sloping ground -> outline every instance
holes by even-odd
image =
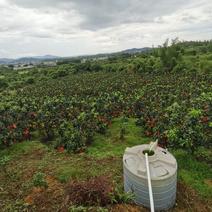
[[[68,154],[64,152],[59,152],[39,142],[25,142],[15,145],[8,149],[0,151],[1,156],[7,155],[9,158],[5,166],[1,165],[0,180],[0,205],[1,211],[92,211],[120,211],[127,212],[148,211],[144,208],[127,203],[127,198],[123,192],[122,165],[122,156],[126,147],[149,142],[149,139],[142,137],[142,132],[139,128],[135,126],[135,119],[130,119],[123,125],[123,120],[120,118],[114,120],[106,135],[96,135],[93,144],[89,146],[86,152],[79,154]],[[195,159],[182,151],[173,152],[177,157],[179,169],[179,177],[176,207],[169,211],[208,211],[212,210],[211,206],[212,190],[211,184],[212,174],[211,167],[203,162],[199,162]],[[83,193],[87,192],[86,185],[91,193],[90,183],[98,182],[101,176],[113,187],[112,191],[118,191],[118,198],[115,203],[100,207],[97,202],[88,207],[82,206],[73,206],[69,199],[74,199],[67,196],[67,187],[77,185],[80,189],[81,182],[84,188]],[[43,184],[48,186],[41,187],[37,186]],[[43,178],[39,177],[39,173],[43,174]],[[93,190],[101,191],[98,187]],[[93,193],[88,194],[93,196]]]

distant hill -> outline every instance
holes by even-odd
[[[60,58],[61,57],[50,55],[46,55],[42,56],[38,56],[28,57],[24,57],[16,59],[2,58],[0,58],[0,64],[15,64],[32,63],[40,63],[44,61],[55,60]]]
[[[12,62],[15,63],[17,64],[18,63],[39,63],[44,61],[53,60],[59,59],[61,57],[50,55],[46,55],[44,56],[39,56],[29,57],[25,57],[17,59],[14,61]]]
[[[91,58],[96,57],[94,58],[103,57],[113,56],[119,54],[132,54],[149,52],[152,49],[148,47],[143,47],[145,48],[136,48],[128,49],[118,52],[110,53],[106,53],[102,54],[102,53],[94,55],[84,55],[76,57],[62,57],[51,55],[38,56],[28,57],[24,57],[16,59],[4,58],[0,58],[0,64],[7,64],[5,65],[12,64],[30,64],[28,63],[36,64],[40,63],[44,61],[57,60],[57,59],[74,58]]]
[[[143,47],[145,48],[136,48],[128,49],[121,51],[121,53],[125,53],[132,54],[138,53],[147,52],[151,50],[151,48],[147,47]]]
[[[32,58],[44,60],[49,60],[61,58],[59,56],[49,55],[45,55],[43,56],[35,56]]]
[[[8,64],[12,62],[13,60],[14,59],[4,58],[0,58],[0,64]]]

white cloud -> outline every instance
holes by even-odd
[[[70,0],[53,1],[47,0],[0,0],[0,57],[17,57],[31,55],[53,54],[62,56],[66,56],[84,54],[90,54],[102,52],[111,52],[127,48],[148,46],[161,44],[167,38],[179,37],[181,39],[191,40],[200,39],[211,39],[212,31],[212,2],[209,0],[190,0],[185,3],[181,0],[163,0],[159,2],[158,0],[119,0],[115,1],[109,0]]]

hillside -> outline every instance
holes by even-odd
[[[152,49],[148,47],[143,47],[145,48],[137,48],[127,49],[120,52],[123,53],[134,54],[137,53],[144,53],[152,50]]]
[[[139,52],[133,50],[132,54],[117,54],[102,60],[90,59],[83,61],[71,58],[61,59],[57,66],[51,67],[36,66],[28,70],[14,70],[4,67],[0,68],[0,199],[0,206],[3,211],[119,211],[148,211],[144,207],[135,205],[133,194],[124,192],[123,183],[122,157],[127,147],[148,143],[157,139],[160,146],[166,148],[176,157],[178,164],[178,184],[176,205],[169,211],[211,211],[212,193],[211,181],[212,177],[211,156],[212,100],[212,41],[196,42],[179,42],[175,40],[169,45],[167,41],[162,47],[155,48],[151,51]]]
[[[36,63],[40,63],[44,61],[55,60],[59,59],[61,57],[50,55],[43,55],[45,56],[40,56],[28,57],[24,57],[16,59],[2,58],[0,58],[0,64],[6,65],[9,64],[21,64]]]
[[[71,57],[62,57],[50,55],[39,56],[29,57],[23,57],[15,59],[5,58],[0,58],[0,64],[4,65],[13,64],[21,64],[36,63],[38,64],[45,61],[66,60],[71,60],[84,59],[99,58],[110,57],[115,55],[124,54],[130,54],[143,53],[147,52],[151,50],[151,48],[147,47],[143,48],[137,48],[127,49],[119,52],[111,53],[100,54],[92,55],[86,55]]]

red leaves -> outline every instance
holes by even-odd
[[[117,110],[116,111],[112,111],[111,114],[111,116],[115,118],[120,116],[121,112],[122,111]]]
[[[156,119],[152,118],[148,118],[150,119],[147,119],[147,126],[150,128],[154,128],[156,123]]]
[[[57,149],[57,150],[59,153],[63,153],[65,149],[64,150],[64,146],[59,146]]]
[[[38,115],[34,112],[30,112],[29,114],[31,118],[34,118]]]
[[[203,116],[203,118],[202,116],[200,120],[202,124],[203,122],[205,124],[209,122],[209,118],[207,116]]]
[[[155,136],[159,137],[160,135],[160,131],[156,131],[155,134]]]
[[[203,108],[205,112],[208,112],[209,110],[209,105],[204,105]]]
[[[23,135],[25,139],[29,139],[30,137],[30,132],[28,128],[25,128],[23,132]]]
[[[153,133],[147,130],[145,131],[145,135],[149,137],[152,136]]]
[[[9,131],[10,130],[16,129],[17,127],[15,123],[14,123],[8,126]]]
[[[111,125],[111,121],[107,119],[107,118],[103,116],[99,116],[98,119],[99,121],[107,125],[107,126]]]
[[[154,129],[156,125],[156,119],[151,117],[148,117],[145,121],[145,123],[147,128],[148,129],[144,132],[146,136],[150,137],[154,135],[154,134],[158,136],[160,135],[160,133],[158,130],[156,133],[152,133],[154,132]]]
[[[163,148],[167,148],[168,144],[168,139],[166,135],[164,135],[159,139],[158,146]]]

